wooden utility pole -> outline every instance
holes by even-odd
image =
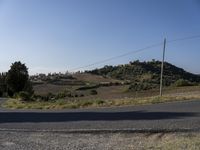
[[[163,80],[163,73],[164,67],[165,55],[166,41],[166,37],[164,40],[163,53],[163,57],[161,67],[161,71],[160,84],[160,96],[162,96]]]

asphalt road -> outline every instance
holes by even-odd
[[[140,106],[121,107],[109,108],[87,109],[61,110],[50,110],[46,111],[42,110],[16,110],[0,109],[0,130],[10,130],[41,131],[84,131],[88,130],[92,131],[115,130],[183,130],[185,129],[200,130],[200,100],[192,100],[194,101],[177,102]]]

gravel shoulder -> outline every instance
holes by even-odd
[[[128,134],[122,133],[123,134],[118,133],[112,134],[71,134],[59,133],[44,132],[40,133],[30,132],[16,132],[0,131],[0,150],[27,150],[25,149],[33,150],[37,149],[38,150],[49,150],[53,149],[66,150],[78,149],[85,150],[128,150],[135,149],[133,150],[150,149],[160,149],[167,150],[174,149],[179,150],[186,149],[195,150],[200,149],[200,133],[160,133],[152,134],[132,133]]]

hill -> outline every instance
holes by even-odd
[[[129,64],[120,65],[116,66],[104,66],[103,68],[91,70],[92,71],[85,71],[88,73],[99,75],[106,77],[122,80],[127,80],[129,81],[136,86],[138,85],[145,84],[146,88],[150,88],[156,87],[159,85],[160,79],[160,69],[161,63],[162,62],[153,60],[151,61],[145,62],[141,62],[137,60],[137,61],[130,62]],[[163,83],[165,86],[169,86],[173,84],[179,80],[188,81],[186,82],[194,84],[200,82],[200,76],[188,72],[183,69],[171,64],[165,61],[164,66],[164,74]]]
[[[160,70],[161,62],[153,60],[146,62],[135,61],[128,64],[121,65],[115,66],[106,66],[102,68],[92,70],[79,73],[72,74],[68,73],[63,74],[61,73],[57,73],[45,75],[46,74],[41,74],[30,77],[34,87],[36,93],[44,95],[50,92],[55,94],[59,92],[65,90],[70,91],[73,93],[77,93],[74,91],[79,91],[85,95],[92,89],[98,89],[98,92],[104,95],[110,91],[125,91],[141,91],[153,89],[158,89],[160,82]],[[198,85],[200,82],[200,76],[188,72],[183,69],[169,63],[165,61],[164,66],[164,75],[163,82],[164,86],[169,86],[173,85],[177,86]],[[115,92],[113,95],[117,95]]]

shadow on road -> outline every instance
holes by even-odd
[[[54,113],[54,112],[7,112],[0,112],[0,123],[6,123],[19,122],[23,123],[28,122],[61,122],[80,121],[109,121],[130,120],[155,120],[174,119],[178,119],[196,116],[199,114],[193,113],[188,113],[168,112],[154,112],[136,111],[132,111],[130,112],[58,112]]]

